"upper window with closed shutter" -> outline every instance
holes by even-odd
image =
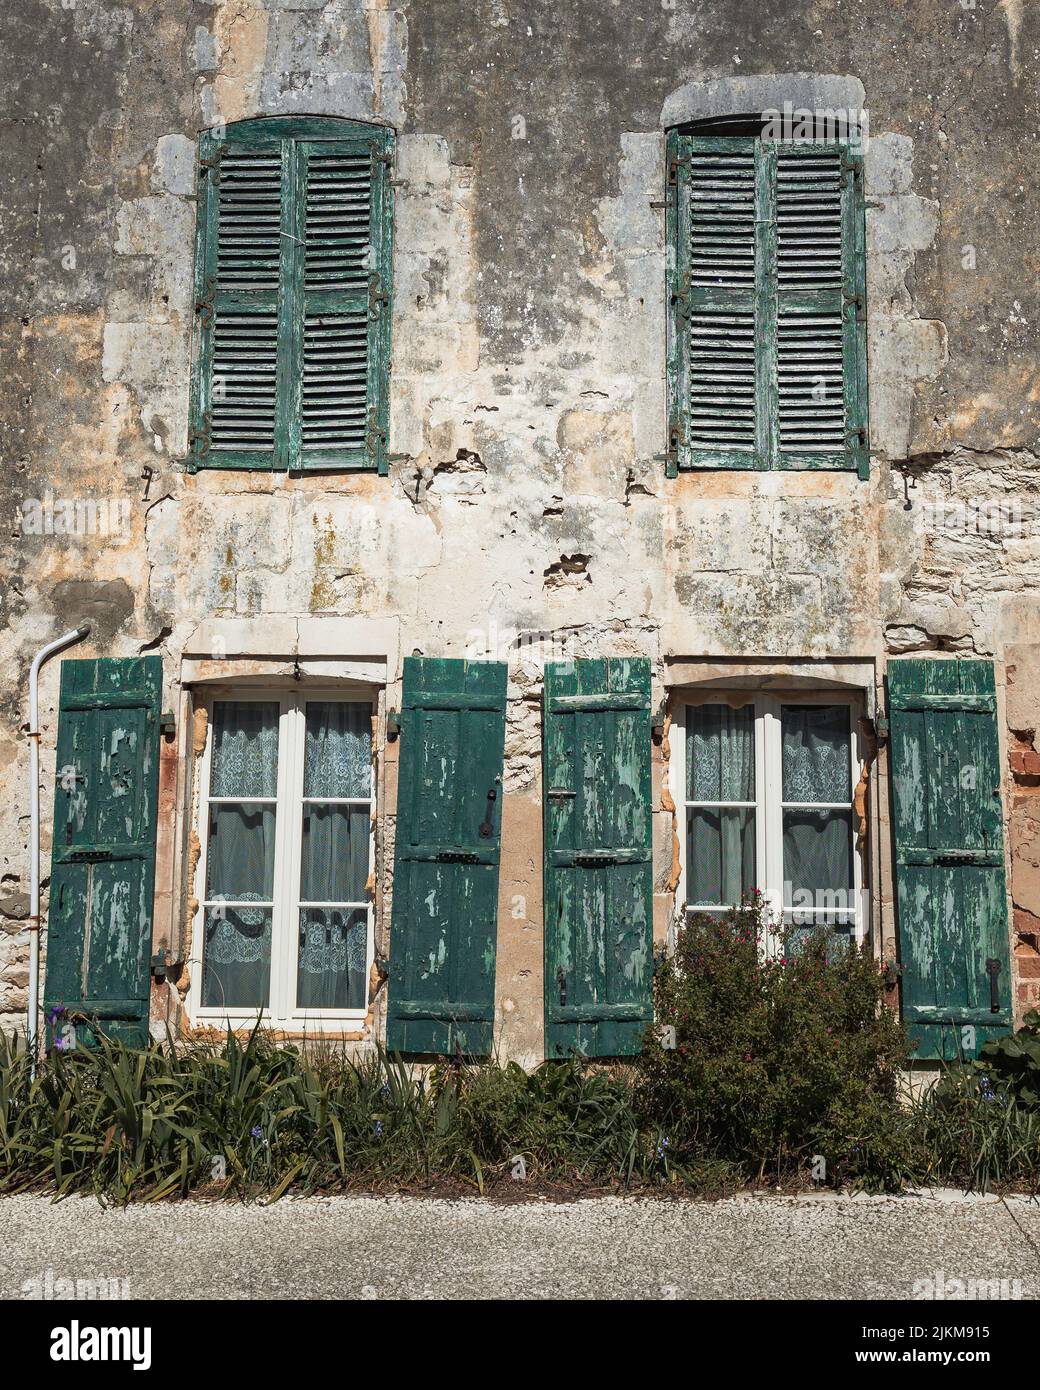
[[[670,256],[669,423],[669,473],[685,468],[855,469],[865,478],[868,473],[862,160],[846,140],[769,141],[756,134],[707,135],[671,133],[668,152]]]
[[[274,118],[236,123],[201,136],[195,296],[196,325],[189,467],[292,470],[387,469],[393,132],[336,118]]]

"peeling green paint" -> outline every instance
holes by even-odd
[[[646,659],[610,658],[551,664],[546,668],[544,754],[545,966],[546,1054],[551,1057],[576,1052],[591,1056],[627,1055],[639,1051],[643,1030],[652,1018],[650,979],[652,915],[650,728],[650,665]]]
[[[1010,945],[1006,896],[994,671],[992,663],[978,660],[905,659],[891,663],[888,671],[891,729],[891,779],[904,1017],[920,1058],[952,1058],[974,1054],[986,1039],[1006,1031],[1011,1025]],[[998,966],[995,983],[991,981],[989,961]]]
[[[507,674],[505,664],[413,657],[405,660],[395,859],[387,1038],[389,1048],[400,1052],[485,1054],[491,1050],[494,1008],[495,956]]]
[[[90,1045],[98,1028],[113,1037],[140,1044],[147,1040],[158,782],[157,746],[162,687],[162,659],[151,657],[64,661],[62,671],[57,747],[53,846],[47,943],[45,1009],[61,1006],[88,1021],[77,1026],[76,1045]]]

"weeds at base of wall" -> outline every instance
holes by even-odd
[[[103,1038],[94,1051],[53,1052],[31,1077],[27,1058],[0,1034],[0,1192],[88,1193],[113,1203],[189,1196],[276,1200],[286,1193],[385,1192],[562,1199],[625,1191],[642,1195],[716,1197],[766,1185],[790,1192],[823,1187],[880,1191],[937,1185],[1040,1191],[1040,1107],[1032,1103],[1038,1019],[977,1063],[954,1069],[916,1101],[898,1094],[898,1075],[907,1058],[900,1024],[879,1006],[883,984],[873,960],[811,941],[777,963],[764,962],[754,943],[759,915],[755,906],[680,933],[679,950],[655,977],[657,1017],[675,1032],[675,1048],[650,1035],[643,1055],[627,1067],[569,1061],[546,1063],[532,1073],[492,1061],[438,1064],[422,1073],[383,1052],[352,1060],[330,1044],[286,1045],[256,1030],[245,1043],[231,1034],[218,1043],[132,1049]]]

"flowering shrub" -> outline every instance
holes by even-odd
[[[638,1113],[667,1130],[677,1159],[700,1151],[737,1164],[750,1179],[785,1181],[809,1178],[835,1185],[898,1186],[916,1164],[912,1121],[899,1103],[897,1080],[908,1055],[902,1026],[883,1004],[884,978],[876,963],[834,933],[794,931],[781,941],[779,954],[767,955],[763,943],[768,924],[760,894],[723,916],[696,918],[680,931],[674,956],[659,963],[655,978],[656,1031],[649,1035],[639,1066]]]

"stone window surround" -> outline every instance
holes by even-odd
[[[872,727],[877,715],[880,673],[872,659],[820,660],[794,658],[786,660],[743,659],[727,660],[716,657],[665,656],[661,694],[675,733],[664,741],[661,771],[661,796],[656,802],[672,828],[673,862],[666,893],[654,891],[658,905],[655,915],[670,947],[674,942],[685,852],[680,812],[682,789],[674,786],[672,751],[682,733],[679,715],[687,696],[699,699],[713,690],[795,696],[800,692],[818,694],[830,693],[859,705],[859,711]],[[876,750],[861,761],[861,779],[865,792],[866,843],[857,856],[863,886],[869,893],[869,920],[864,925],[864,938],[879,959],[883,944],[882,893],[882,850],[888,815],[882,804],[883,785]],[[894,924],[889,931],[894,941]]]
[[[783,903],[779,886],[782,834],[779,806],[781,769],[778,719],[781,705],[799,702],[842,705],[849,710],[851,742],[849,796],[850,807],[862,759],[862,736],[856,724],[863,711],[863,690],[843,686],[793,686],[786,680],[775,685],[759,683],[751,688],[719,685],[713,682],[683,689],[677,697],[673,717],[674,738],[671,765],[672,797],[677,808],[681,873],[677,900],[681,907],[688,868],[688,847],[685,823],[687,796],[685,776],[689,709],[719,701],[727,704],[750,703],[754,706],[756,883],[762,890],[772,914],[778,917]],[[862,943],[870,933],[872,919],[868,895],[864,906],[867,836],[858,836],[853,809],[852,842],[856,940]]]

